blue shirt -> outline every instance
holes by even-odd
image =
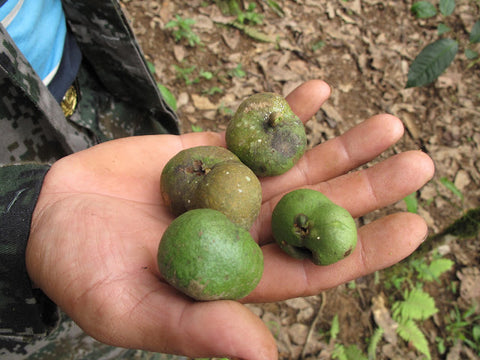
[[[22,52],[40,77],[45,85],[49,85],[56,74],[62,59],[67,30],[65,17],[60,0],[0,0],[0,20],[18,47]]]

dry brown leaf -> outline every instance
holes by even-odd
[[[196,108],[200,110],[216,110],[218,107],[218,105],[214,104],[206,97],[200,96],[196,94],[192,94],[191,96],[192,96],[193,103]]]
[[[387,342],[393,345],[396,345],[398,341],[396,329],[397,329],[398,325],[391,317],[389,309],[385,305],[384,294],[380,294],[373,297],[372,300],[372,310],[375,322],[378,326],[384,330],[383,336]]]
[[[457,272],[457,277],[461,280],[460,289],[460,294],[462,298],[468,302],[475,300],[480,301],[480,271],[478,267],[467,267]]]

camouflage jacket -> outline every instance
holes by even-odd
[[[115,131],[107,131],[109,126],[99,126],[98,115],[87,117],[97,105],[88,104],[89,94],[85,94],[87,103],[83,111],[66,119],[61,108],[0,23],[0,143],[2,148],[0,155],[0,347],[13,347],[18,341],[30,341],[49,333],[59,320],[56,306],[38,290],[32,289],[25,266],[25,251],[32,213],[45,175],[49,168],[48,164],[64,155],[84,149],[100,141],[117,137]],[[159,132],[178,133],[178,119],[162,98],[157,86],[118,2],[114,0],[62,0],[69,29],[73,34],[82,52],[83,59],[88,63],[102,87],[103,94],[122,103],[124,109],[134,103],[141,124],[119,124],[128,130],[120,136]],[[109,103],[102,106],[107,109],[112,108]]]

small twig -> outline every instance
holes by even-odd
[[[315,317],[311,325],[304,344],[301,354],[298,359],[304,359],[306,355],[307,350],[307,346],[310,340],[318,322],[320,318],[324,307],[325,307],[326,301],[326,296],[325,292],[321,292],[321,304]]]

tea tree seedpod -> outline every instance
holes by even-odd
[[[185,294],[197,300],[239,299],[248,295],[258,285],[263,273],[263,253],[248,231],[241,227],[232,223],[225,215],[218,211],[210,209],[194,209],[186,212],[178,217],[172,222],[163,235],[158,248],[157,260],[160,272],[168,283]]]
[[[335,204],[318,191],[307,189],[298,189],[286,194],[276,206],[272,214],[272,230],[275,240],[282,250],[294,258],[301,259],[309,258],[315,265],[329,265],[345,258],[351,254],[355,248],[357,241],[357,231],[355,221],[347,210]]]
[[[161,177],[161,193],[165,202],[171,209],[174,215],[178,216],[186,211],[199,208],[208,208],[220,211],[226,215],[232,222],[249,230],[260,212],[262,193],[260,182],[255,174],[232,153],[225,148],[214,146],[198,146],[181,151],[170,160],[163,169]]]
[[[307,141],[304,125],[291,109],[288,103],[282,96],[272,93],[259,93],[249,97],[241,103],[226,129],[226,138],[227,148],[237,155],[240,159],[244,163],[258,176],[268,176],[279,175],[290,170],[305,152]]]

